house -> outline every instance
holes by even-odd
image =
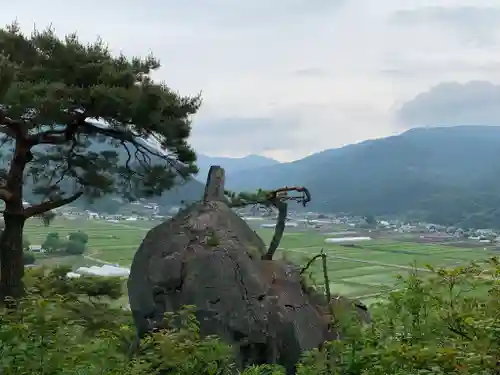
[[[85,211],[86,213],[87,219],[99,219],[99,214],[96,212],[92,212],[87,210]]]
[[[30,245],[29,247],[29,251],[33,252],[44,253],[45,251],[46,250],[42,249],[42,246],[40,245]]]

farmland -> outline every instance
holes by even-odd
[[[328,256],[328,268],[332,293],[336,293],[360,298],[369,303],[375,300],[385,293],[398,288],[397,275],[407,272],[414,266],[424,272],[426,264],[437,266],[454,266],[472,261],[480,261],[495,254],[492,248],[469,248],[462,245],[421,243],[402,238],[396,239],[382,238],[353,245],[324,244],[325,235],[310,231],[288,231],[283,238],[278,256],[285,257],[301,265],[323,249]],[[62,237],[78,229],[89,234],[89,245],[85,257],[40,258],[39,263],[51,264],[64,263],[75,267],[103,262],[115,263],[125,266],[129,266],[136,250],[146,233],[156,223],[143,221],[113,223],[95,220],[68,220],[58,219],[48,227],[44,227],[39,221],[32,220],[26,225],[25,235],[32,244],[41,244],[49,232],[58,232]],[[319,261],[310,268],[312,278],[321,284]],[[255,229],[267,243],[271,240],[273,229]]]

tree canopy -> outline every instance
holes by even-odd
[[[21,32],[19,25],[14,24],[0,30],[0,147],[2,153],[0,167],[0,199],[5,202],[4,216],[6,229],[0,242],[3,286],[7,277],[13,282],[21,273],[21,239],[24,220],[72,202],[84,195],[90,199],[109,194],[118,194],[132,201],[139,197],[158,196],[171,187],[180,177],[185,179],[197,171],[195,153],[187,142],[190,132],[190,116],[196,113],[201,103],[200,96],[181,96],[163,83],[153,81],[151,74],[161,66],[153,56],[129,58],[122,54],[114,56],[102,40],[85,45],[74,33],[61,39],[51,29],[26,35]],[[31,182],[33,192],[40,200],[27,207],[23,206],[23,188],[27,180]]]
[[[26,210],[26,215],[35,214],[63,203],[57,197],[65,192],[72,198],[85,194],[93,198],[114,191],[132,199],[145,195],[158,195],[171,186],[177,173],[185,177],[196,171],[194,153],[186,141],[190,133],[189,116],[196,112],[200,104],[200,97],[182,97],[164,84],[152,82],[151,73],[161,65],[153,56],[129,59],[123,55],[115,57],[101,40],[91,44],[83,44],[74,34],[61,39],[50,29],[25,36],[15,24],[0,31],[0,129],[5,145],[10,141],[16,152],[11,164],[21,167],[27,164],[27,174],[35,184],[34,191],[48,200],[44,205],[31,207]],[[6,168],[2,172],[4,184],[0,197],[7,201],[15,193]],[[121,147],[127,151],[127,159],[118,161],[118,153],[112,149]],[[167,155],[145,141],[157,142],[161,149],[169,151]]]

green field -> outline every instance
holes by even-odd
[[[279,256],[283,256],[301,265],[323,249],[328,254],[328,268],[332,293],[336,293],[360,298],[369,303],[377,299],[377,296],[398,288],[396,276],[407,272],[414,266],[425,272],[425,265],[430,264],[434,266],[454,266],[472,261],[481,261],[493,255],[493,251],[480,248],[471,249],[446,245],[430,244],[385,240],[376,240],[359,243],[354,247],[324,243],[325,236],[316,232],[287,232],[281,243]],[[81,230],[89,234],[89,246],[85,257],[65,257],[54,259],[40,259],[40,263],[63,263],[75,266],[92,265],[101,261],[129,266],[137,248],[147,232],[156,223],[143,221],[113,223],[95,220],[66,220],[58,219],[48,227],[44,227],[39,221],[33,220],[28,223],[24,234],[32,244],[41,244],[49,232],[58,232],[62,237],[76,230]],[[322,282],[319,262],[311,267],[312,276],[318,283]],[[255,229],[267,243],[271,240],[273,229]]]

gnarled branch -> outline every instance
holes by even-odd
[[[278,210],[278,216],[273,237],[266,253],[262,256],[262,260],[272,260],[273,257],[278,248],[282,238],[286,224],[285,225],[288,211],[288,205],[287,201],[293,201],[300,202],[304,207],[311,201],[311,195],[307,188],[303,187],[291,186],[293,187],[285,187],[265,192],[260,190],[257,194],[252,195],[241,193],[237,195],[227,192],[231,200],[229,204],[233,207],[243,207],[249,205],[255,205],[260,204],[267,207],[272,206]],[[293,191],[301,193],[303,194],[300,196],[291,196],[288,193]]]
[[[61,129],[52,129],[40,132],[34,135],[30,136],[28,141],[31,146],[41,144],[64,145],[77,134],[81,134],[90,136],[100,134],[121,142],[122,146],[128,143],[134,146],[136,150],[135,154],[136,160],[140,160],[137,157],[139,153],[144,159],[148,156],[154,156],[163,160],[176,170],[179,175],[184,176],[181,166],[173,159],[171,155],[156,151],[142,143],[139,136],[130,130],[121,130],[111,127],[104,127],[93,124],[85,120],[83,112],[78,115],[72,123]]]
[[[6,111],[0,108],[0,132],[13,138],[25,139],[25,135],[27,122],[23,120],[15,120],[8,117]]]
[[[12,198],[12,193],[5,188],[0,188],[0,200],[4,200],[2,201],[7,202]]]

